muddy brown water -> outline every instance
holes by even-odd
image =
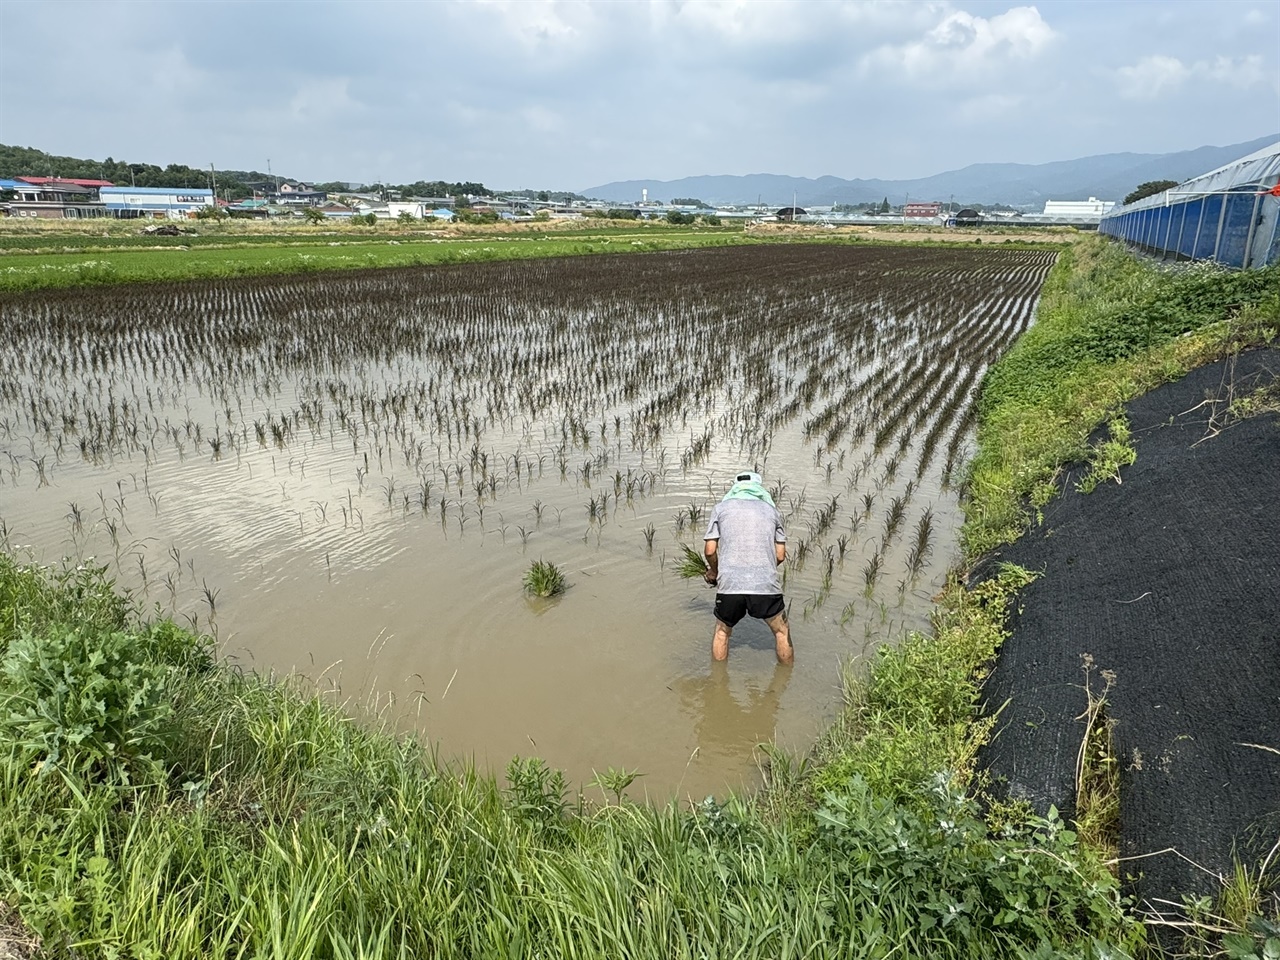
[[[960,516],[951,480],[969,442],[968,410],[982,370],[1028,323],[1049,254],[765,249],[611,258],[245,282],[11,298],[0,305],[9,347],[0,403],[0,532],[11,550],[42,562],[102,562],[140,602],[214,631],[225,655],[259,670],[300,674],[360,712],[372,710],[435,741],[443,757],[499,772],[514,755],[538,755],[582,785],[611,766],[640,772],[631,796],[698,798],[757,785],[761,741],[804,752],[840,708],[841,664],[865,662],[879,644],[924,626],[954,553]],[[675,573],[680,543],[698,546],[708,510],[740,468],[759,467],[778,491],[794,549],[786,574],[797,663],[777,666],[768,629],[748,620],[735,631],[728,667],[710,663],[713,591]],[[562,566],[572,586],[554,600],[528,598],[520,577],[537,557]],[[342,332],[387,322],[412,331],[408,344],[331,346]],[[934,520],[927,555],[912,570],[908,546],[926,508]],[[822,439],[824,408],[868,427]],[[903,427],[877,449],[877,424],[890,422],[901,405]],[[885,541],[886,510],[903,497],[902,521]],[[627,311],[662,317],[651,330],[618,318]],[[491,348],[496,372],[485,376],[473,353]],[[262,343],[229,331],[274,325]],[[924,437],[951,410],[928,457]],[[876,556],[881,568],[868,588],[866,564]],[[742,329],[747,304],[762,319]]]

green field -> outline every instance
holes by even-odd
[[[102,221],[18,223],[0,221],[0,291],[48,289],[121,283],[285,274],[334,269],[394,267],[610,253],[667,251],[742,244],[906,242],[923,245],[939,244],[916,228],[888,227],[879,236],[799,228],[793,233],[748,233],[740,221],[719,226],[674,226],[659,222],[590,220],[571,224],[467,227],[432,230],[390,223],[367,227],[346,224],[317,227],[236,221],[183,224],[191,232],[176,236],[145,235],[136,222]],[[1056,247],[1073,239],[1069,230],[1053,240],[1002,241],[1020,248]]]
[[[191,239],[207,241],[184,250],[166,244],[184,244],[187,238],[147,238],[153,246],[163,242],[166,246],[144,250],[124,249],[87,250],[64,242],[65,252],[11,253],[0,256],[0,290],[46,289],[116,283],[298,273],[320,270],[407,266],[593,254],[689,249],[749,242],[740,231],[669,230],[611,231],[540,235],[499,234],[471,237],[425,238],[412,236],[366,239],[344,233],[340,239],[274,235]]]

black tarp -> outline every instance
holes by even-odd
[[[1179,852],[1123,860],[1122,875],[1140,904],[1164,910],[1185,895],[1220,891],[1215,875],[1231,872],[1233,853],[1255,861],[1280,839],[1280,753],[1280,692],[1280,415],[1266,414],[1238,421],[1217,432],[1211,415],[1223,415],[1229,390],[1239,396],[1280,373],[1280,350],[1256,350],[1197,370],[1128,404],[1138,461],[1121,471],[1122,484],[1106,483],[1087,495],[1073,489],[1084,468],[1070,470],[1066,492],[1044,510],[1044,523],[985,563],[1007,560],[1044,574],[1019,595],[1008,638],[984,690],[988,711],[1008,702],[982,760],[997,780],[996,793],[1029,799],[1042,813],[1052,803],[1069,816],[1074,808],[1074,768],[1084,726],[1083,654],[1093,657],[1095,689],[1102,670],[1115,671],[1109,701],[1121,771],[1121,858],[1134,858],[1171,848]]]

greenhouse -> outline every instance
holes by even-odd
[[[1111,210],[1100,222],[1099,232],[1122,239],[1145,252],[1167,259],[1210,260],[1238,268],[1260,267],[1280,260],[1280,141],[1252,154],[1158,194]]]

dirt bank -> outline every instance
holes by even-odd
[[[1073,810],[1073,780],[1085,702],[1082,657],[1090,654],[1099,672],[1115,671],[1110,700],[1121,773],[1121,871],[1143,907],[1162,909],[1185,894],[1218,892],[1234,853],[1257,862],[1280,836],[1280,614],[1280,416],[1266,413],[1215,431],[1206,397],[1222,397],[1231,383],[1237,395],[1280,374],[1280,349],[1247,352],[1235,365],[1215,363],[1135,400],[1127,407],[1139,458],[1122,472],[1123,484],[1107,483],[1086,496],[1073,491],[1080,467],[1068,478],[1068,492],[1046,507],[1044,523],[995,557],[1044,572],[1023,594],[986,692],[989,710],[1009,702],[983,759],[1009,796],[1027,798],[1039,809]]]

